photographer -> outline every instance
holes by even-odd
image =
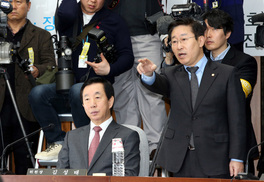
[[[74,122],[76,127],[87,125],[90,121],[83,109],[80,98],[80,91],[83,81],[92,77],[99,76],[104,77],[112,83],[115,81],[115,77],[128,70],[133,66],[133,53],[129,33],[124,21],[117,15],[103,7],[104,3],[104,0],[82,0],[78,3],[74,0],[63,0],[57,11],[58,23],[58,29],[60,36],[67,36],[73,42],[72,65],[72,69],[74,73],[76,83],[69,89],[69,93],[63,94],[56,92],[56,84],[41,85],[34,88],[31,93],[29,99],[35,116],[41,126],[46,126],[52,123],[56,124],[54,128],[44,133],[48,143],[51,144],[48,149],[34,156],[38,159],[44,159],[49,160],[58,158],[58,154],[62,146],[61,144],[66,134],[61,129],[61,123],[58,117],[58,108],[63,112],[70,108],[65,106],[70,103],[70,106]],[[85,33],[83,37],[80,37],[82,32],[87,31],[87,27],[94,27],[98,29],[103,30],[109,43],[115,46],[117,59],[113,64],[109,64],[110,60],[106,59],[103,54],[100,54],[102,61],[98,63],[94,62],[98,49],[95,41]],[[51,101],[62,102],[60,106],[55,106]],[[88,52],[87,56],[81,53],[85,51]]]
[[[20,47],[18,47],[17,53],[12,56],[13,63],[14,61],[20,62],[25,59],[29,59],[30,56],[29,49],[33,52],[33,59],[34,63],[32,67],[32,71],[26,74],[22,68],[17,63],[2,65],[0,60],[0,66],[3,66],[7,71],[10,77],[9,79],[12,90],[13,90],[17,105],[22,119],[23,125],[27,134],[40,127],[39,126],[34,117],[28,102],[28,96],[33,86],[32,85],[28,78],[30,73],[35,78],[37,78],[44,74],[47,67],[55,65],[55,58],[53,50],[53,46],[48,32],[35,26],[26,18],[31,6],[31,2],[28,0],[21,0],[17,1],[15,0],[10,3],[13,7],[13,11],[8,14],[8,18],[6,30],[7,34],[5,41],[13,43],[14,46],[20,41]],[[1,137],[3,137],[4,144],[0,139],[0,150],[2,154],[3,147],[16,140],[23,137],[20,125],[8,90],[3,75],[0,75],[0,111]],[[26,174],[28,168],[33,167],[29,158],[28,157],[28,151],[25,142],[21,142],[13,147],[15,166],[15,174]],[[37,136],[29,139],[34,140],[37,147]]]
[[[163,127],[164,123],[167,119],[165,107],[165,103],[161,95],[152,93],[143,86],[139,81],[136,68],[138,64],[138,59],[145,58],[151,59],[155,64],[159,66],[157,72],[159,70],[162,59],[162,54],[161,43],[158,35],[156,32],[156,25],[154,28],[146,21],[146,17],[152,17],[159,12],[163,14],[160,2],[160,0],[124,0],[120,1],[116,4],[111,0],[106,0],[105,6],[117,13],[125,20],[128,26],[134,54],[134,63],[133,68],[116,78],[119,81],[114,83],[115,92],[118,96],[115,103],[114,108],[116,119],[118,123],[127,124],[131,124],[140,127],[142,123],[149,142],[150,154],[150,158],[152,159],[155,153],[157,146]]]

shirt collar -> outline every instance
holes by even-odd
[[[196,74],[197,74],[202,71],[203,71],[206,65],[208,60],[205,55],[196,63],[195,67],[196,66],[200,67],[199,68],[196,72]],[[185,65],[184,66],[184,67],[187,72],[189,71],[185,68],[190,67]]]
[[[102,129],[104,132],[110,124],[113,119],[112,116],[111,117],[99,125]],[[90,130],[94,130],[92,129],[96,126],[91,120],[90,124],[91,122],[90,126]]]
[[[210,55],[210,57],[212,61],[218,61],[223,60],[227,53],[231,47],[229,43],[227,43],[227,48],[215,58],[213,57],[212,52],[211,50]]]
[[[27,18],[26,22],[19,30],[16,34],[18,33],[25,28],[28,23],[29,20]],[[7,27],[13,35],[14,37],[15,34],[13,32],[11,27],[7,24]]]

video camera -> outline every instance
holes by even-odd
[[[23,72],[27,74],[31,74],[31,69],[29,65],[31,63],[29,59],[21,59],[17,54],[17,50],[20,46],[20,43],[16,44],[18,45],[14,45],[11,43],[6,41],[7,35],[7,28],[6,30],[7,24],[7,16],[13,9],[12,5],[7,1],[0,1],[0,10],[1,8],[0,15],[0,65],[3,64],[9,64],[13,63],[12,56],[12,55],[16,55],[18,59],[16,60],[18,64],[23,71]]]
[[[252,16],[252,23],[254,23],[258,22],[262,23],[262,25],[258,25],[256,29],[255,39],[255,43],[256,47],[264,47],[264,24],[263,26],[264,18],[264,13],[262,13]]]
[[[11,11],[12,13],[12,5],[8,2],[4,1],[0,1],[0,10],[1,8],[0,15],[0,64],[10,64],[12,61],[12,50],[13,44],[5,41],[6,40],[7,32],[6,28],[7,26],[7,13],[8,15]]]
[[[171,16],[175,19],[185,17],[191,17],[196,20],[200,21],[202,20],[202,16],[203,12],[202,8],[194,2],[193,3],[181,4],[177,5],[173,5],[171,9]]]
[[[97,54],[94,60],[96,63],[100,63],[102,61],[100,55],[102,52],[108,62],[111,64],[115,62],[117,58],[116,57],[116,51],[113,44],[109,44],[107,39],[103,30],[98,29],[94,28],[92,28],[88,33],[88,37],[95,41],[97,45],[98,49],[97,50]]]
[[[67,93],[71,87],[74,83],[74,75],[72,69],[72,51],[69,39],[65,36],[61,36],[60,39],[60,41],[57,40],[57,35],[52,36],[55,40],[55,46],[56,52],[58,56],[58,73],[57,71],[55,75],[56,85],[56,91],[62,93]]]

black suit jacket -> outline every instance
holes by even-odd
[[[106,175],[111,176],[112,174],[112,138],[121,138],[122,140],[125,152],[125,176],[137,176],[139,173],[140,153],[139,152],[139,137],[137,132],[118,124],[113,120],[105,132],[100,142],[96,152],[91,163],[88,167],[88,145],[90,129],[90,124],[71,131],[67,132],[66,136],[64,140],[63,146],[59,154],[57,168],[63,169],[67,168],[76,169],[88,169],[88,175],[92,175],[94,173],[106,173]]]
[[[235,47],[231,46],[230,50],[228,52],[222,61],[222,64],[225,64],[233,66],[237,68],[238,70],[240,79],[243,79],[249,82],[253,90],[257,80],[257,63],[255,59],[255,58],[236,49]],[[251,120],[251,109],[250,104],[252,96],[252,91],[246,99],[246,108],[247,128],[247,151],[252,147],[256,145],[257,145],[257,143],[254,131]],[[257,150],[252,151],[251,155],[249,156],[252,158],[257,158],[259,155],[258,148],[255,149]]]
[[[239,73],[239,78],[248,81],[253,89],[256,83],[257,79],[257,63],[255,59],[255,58],[236,49],[235,47],[231,46],[231,47],[222,61],[222,64],[225,64],[233,66],[237,68]],[[253,90],[248,96],[246,99],[246,108],[247,128],[247,151],[254,146],[258,145],[257,144],[255,133],[252,125],[251,118],[251,109],[250,104],[253,92]],[[256,149],[251,152],[250,158],[253,159],[259,157],[259,152],[257,147]],[[207,57],[210,58],[209,53],[208,51]]]
[[[224,174],[229,173],[229,163],[231,158],[245,160],[246,156],[246,152],[245,148],[246,142],[245,99],[236,69],[230,66],[209,61],[207,62],[200,85],[194,110],[192,110],[191,99],[191,94],[188,74],[182,65],[175,66],[163,69],[161,75],[156,74],[156,79],[153,85],[145,87],[154,92],[168,96],[171,102],[171,111],[167,127],[157,160],[157,163],[166,169],[171,172],[177,173],[180,169],[183,163],[188,147],[191,133],[193,132],[197,158],[204,173],[209,176]]]

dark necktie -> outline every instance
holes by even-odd
[[[196,71],[197,71],[199,67],[187,67],[187,69],[191,74],[191,78],[190,82],[191,88],[192,104],[192,108],[194,108],[196,100],[196,99],[198,92],[199,87],[198,86],[198,80],[196,75]]]
[[[199,67],[187,67],[187,69],[191,74],[191,79],[190,83],[191,87],[192,105],[193,110],[195,105],[197,95],[198,93],[198,80],[196,75],[196,71],[197,71]],[[193,133],[191,133],[190,141],[189,144],[192,149],[194,149],[195,146],[194,145]]]
[[[90,164],[97,149],[98,145],[99,145],[100,137],[99,132],[103,129],[99,126],[96,126],[92,129],[96,132],[95,133],[94,137],[90,145],[88,153],[89,165],[90,167]]]

